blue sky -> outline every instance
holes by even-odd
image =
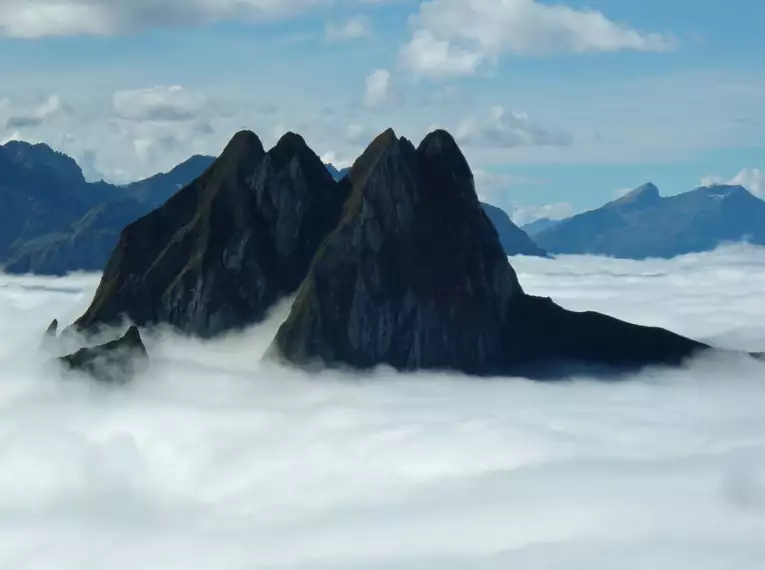
[[[300,132],[319,155],[341,163],[353,160],[373,135],[389,126],[416,142],[432,127],[445,127],[456,135],[474,170],[479,193],[524,221],[547,213],[558,216],[597,206],[625,189],[652,180],[666,195],[688,190],[703,182],[736,180],[757,193],[765,193],[765,34],[761,33],[765,4],[746,0],[562,0],[558,3],[524,0],[154,0],[5,0],[0,8],[0,141],[15,138],[46,142],[76,157],[90,177],[124,182],[167,169],[194,152],[216,154],[238,128],[252,128],[268,145],[287,129]]]

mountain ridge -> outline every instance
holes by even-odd
[[[655,185],[649,183],[639,187],[622,197],[597,208],[560,221],[534,234],[535,242],[553,254],[593,254],[632,259],[669,258],[685,254],[712,250],[725,243],[746,241],[759,245],[765,245],[765,202],[739,185],[720,184],[700,187],[688,192],[666,197],[660,196]]]

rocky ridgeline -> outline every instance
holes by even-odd
[[[89,308],[73,327],[84,333],[128,321],[139,326],[166,324],[185,334],[210,337],[259,323],[276,300],[298,292],[290,314],[277,333],[268,355],[301,366],[315,363],[364,369],[383,364],[402,370],[453,370],[475,375],[528,375],[548,378],[563,374],[571,365],[606,366],[611,370],[677,364],[707,346],[665,330],[634,325],[599,313],[566,311],[549,299],[526,295],[506,255],[496,230],[477,197],[470,168],[452,136],[440,129],[429,134],[418,146],[388,130],[377,137],[355,163],[348,175],[337,182],[299,135],[288,133],[267,153],[254,133],[240,131],[206,173],[154,211],[124,229]]]

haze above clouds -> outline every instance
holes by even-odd
[[[259,568],[334,569],[623,569],[759,570],[765,557],[765,366],[751,360],[699,361],[680,371],[649,371],[620,384],[584,380],[544,385],[519,379],[485,381],[433,374],[400,375],[384,370],[364,379],[329,372],[316,377],[259,362],[285,306],[279,308],[271,322],[242,335],[206,344],[164,335],[149,345],[155,361],[150,373],[124,388],[105,388],[81,379],[62,380],[46,370],[37,351],[43,330],[54,316],[68,323],[90,300],[98,276],[81,275],[58,279],[0,277],[0,567],[15,569],[195,569],[250,570]],[[527,292],[550,295],[569,308],[603,310],[625,318],[745,349],[765,349],[765,251],[739,246],[715,252],[662,261],[634,262],[582,257],[512,260]]]

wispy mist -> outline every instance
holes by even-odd
[[[478,380],[438,374],[400,375],[386,369],[362,378],[330,371],[314,376],[259,361],[288,306],[277,307],[270,322],[243,334],[205,344],[164,333],[148,339],[153,368],[125,387],[105,387],[75,376],[65,381],[49,370],[38,351],[44,330],[54,316],[66,325],[87,305],[99,279],[88,275],[60,279],[0,278],[0,568],[76,570],[242,570],[288,568],[311,570],[506,570],[761,569],[765,553],[765,365],[748,359],[698,360],[682,371],[650,370],[626,382],[605,383],[581,379],[547,385],[519,379]],[[553,260],[520,258],[513,261],[527,292],[551,295],[567,308],[597,310],[738,348],[765,350],[765,251],[738,247],[667,261],[631,262],[582,257]]]

